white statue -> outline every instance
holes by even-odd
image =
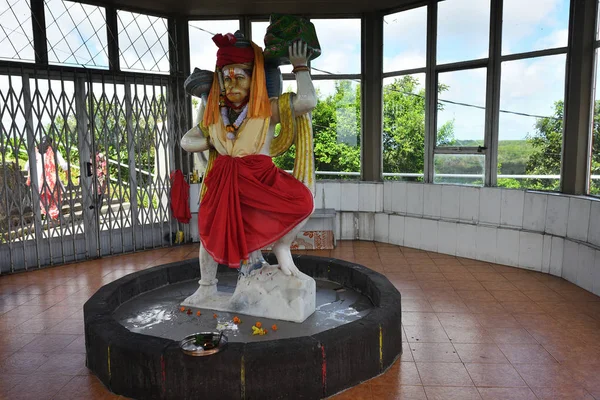
[[[289,59],[294,68],[297,84],[297,94],[285,94],[277,98],[268,98],[262,49],[238,34],[216,35],[213,40],[219,48],[217,55],[217,67],[208,97],[203,96],[202,122],[187,132],[181,141],[182,148],[189,152],[211,151],[203,185],[199,218],[201,279],[198,290],[182,303],[184,305],[301,322],[315,311],[315,281],[299,271],[292,258],[290,245],[314,210],[314,164],[312,152],[312,133],[309,114],[316,105],[316,95],[309,72],[307,46],[302,42],[295,42],[289,49]],[[231,296],[217,291],[217,269],[218,263],[241,269],[235,293]],[[294,140],[297,156],[293,176],[277,168],[272,161],[272,156],[281,154],[291,145]],[[271,244],[279,266],[269,266],[262,257],[261,249]],[[275,125],[282,123],[281,133],[275,138]]]

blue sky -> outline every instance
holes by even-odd
[[[503,110],[539,115],[552,115],[554,102],[564,97],[565,55],[559,55],[526,60],[506,62],[502,64],[501,106]],[[569,0],[504,0],[503,55],[566,46],[567,38]],[[438,63],[456,62],[488,57],[489,1],[477,0],[447,0],[439,3],[438,40]],[[426,26],[427,16],[426,6],[386,16],[384,27],[384,72],[425,67]],[[359,19],[327,20],[314,19],[314,23],[322,48],[322,55],[312,63],[313,67],[336,73],[360,73],[360,23]],[[485,69],[440,74],[440,81],[448,85],[450,89],[441,95],[441,99],[485,106]],[[439,123],[454,120],[455,136],[459,139],[483,139],[485,111],[462,106],[447,104],[438,116]],[[216,49],[207,33],[191,28],[190,33],[190,45],[192,65],[213,70]],[[535,118],[502,113],[500,121],[500,139],[522,139],[533,132]],[[237,21],[220,22],[202,22],[193,23],[213,33],[234,31],[238,28]],[[254,31],[252,39],[261,45],[267,22],[258,22],[253,25]],[[316,81],[322,94],[330,93],[333,88],[332,81]]]
[[[564,87],[565,55],[502,63],[501,109],[539,115],[552,115],[554,101],[563,99]],[[503,55],[567,45],[569,0],[504,0]],[[438,34],[438,63],[462,61],[486,57],[488,52],[489,0],[446,0],[439,3]],[[427,13],[426,6],[385,16],[384,33],[384,72],[425,66],[426,27]],[[360,73],[360,19],[328,20],[314,19],[323,54],[313,62],[313,67],[336,73]],[[439,79],[450,88],[441,95],[441,99],[485,106],[485,69],[441,74]],[[455,136],[459,139],[483,139],[484,112],[473,108],[447,104],[438,116],[439,125],[453,119],[455,127]],[[213,70],[216,50],[209,33],[190,27],[191,66]],[[502,113],[500,121],[500,139],[521,139],[532,133],[535,118]],[[232,32],[239,28],[237,20],[192,22],[192,24],[213,33]],[[83,34],[92,36],[93,28],[82,16],[81,6],[77,5],[71,11]],[[28,8],[25,0],[9,0],[17,12],[17,19],[26,18]],[[261,45],[267,22],[253,23],[253,40]],[[317,81],[316,85],[323,95],[333,91],[333,81]],[[0,24],[14,28],[18,26],[17,20],[8,13],[0,17]],[[105,45],[104,40],[93,37],[87,44],[93,54]],[[66,57],[62,61],[73,62],[73,58],[67,60],[69,48],[64,43],[57,47],[57,55]],[[11,34],[11,40],[27,44],[25,34]],[[48,30],[48,37],[52,40],[60,36],[55,25]],[[137,58],[131,48],[124,56],[130,65]],[[78,62],[88,61],[87,51],[79,51]],[[49,0],[54,10],[63,7],[60,0]],[[104,23],[102,14],[97,12],[91,21]],[[76,33],[72,33],[69,39],[70,43],[81,43]],[[63,18],[60,28],[70,30],[69,20]],[[153,64],[150,54],[145,54],[143,64]],[[145,29],[152,21],[141,19],[141,28]],[[6,57],[7,48],[0,45],[0,57]],[[100,56],[95,61],[99,64],[106,64],[105,56]],[[169,68],[165,58],[160,64],[160,69]],[[125,23],[129,13],[119,13]],[[136,48],[145,51],[143,43],[137,43]],[[159,46],[155,45],[154,52],[160,53]],[[120,35],[121,44],[128,41]]]

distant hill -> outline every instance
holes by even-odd
[[[532,145],[527,140],[499,140],[498,157],[498,162],[500,166],[500,174],[525,174],[526,165],[529,158],[534,150]],[[458,145],[469,147],[476,147],[482,145],[482,141],[476,140],[460,140]]]

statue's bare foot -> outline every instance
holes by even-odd
[[[275,254],[282,272],[286,275],[299,276],[300,272],[294,263],[292,258],[290,249],[289,245],[282,243],[278,243],[273,246],[273,251]]]

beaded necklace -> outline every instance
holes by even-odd
[[[237,131],[245,119],[247,115],[248,111],[248,103],[243,108],[241,112],[238,116],[232,125],[229,118],[229,107],[224,106],[220,108],[222,118],[227,130],[227,139],[231,140],[235,140],[236,138]]]

